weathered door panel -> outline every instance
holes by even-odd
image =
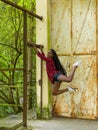
[[[71,25],[70,27],[71,23],[71,0],[65,1],[67,0],[51,0],[51,21],[52,19],[51,24],[52,22],[51,27],[52,34],[51,32],[52,47],[56,49],[59,52],[57,53],[62,55],[65,54],[70,54],[71,52]]]
[[[81,54],[89,54],[93,53],[96,49],[96,0],[77,0],[73,2],[72,11],[72,39],[73,53],[78,54],[78,53]]]
[[[68,72],[69,73],[71,69],[74,62],[78,60],[82,60],[82,64],[77,70],[75,74],[74,79],[71,83],[62,83],[61,88],[62,89],[70,85],[73,87],[77,87],[78,88],[77,92],[73,94],[67,93],[62,94],[53,98],[53,113],[55,113],[57,117],[58,116],[82,118],[87,118],[92,119],[96,118],[97,104],[97,80],[96,53],[96,0],[74,0],[76,1],[70,0],[66,1],[64,0],[58,1],[60,0],[51,0],[51,21],[52,25],[51,36],[52,46],[58,53],[60,59],[63,64]]]

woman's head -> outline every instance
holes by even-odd
[[[50,49],[47,54],[47,57],[53,57],[53,55],[51,49]]]
[[[56,52],[52,49],[50,49],[47,54],[47,57],[53,57],[57,56]]]
[[[53,57],[57,56],[56,52],[52,49],[50,49],[47,54],[48,57]]]

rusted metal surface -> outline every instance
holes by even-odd
[[[20,123],[15,126],[9,129],[11,130],[15,130],[20,127],[24,125],[24,122],[22,122]]]
[[[96,0],[96,70],[97,68],[96,73],[97,77],[97,81],[96,81],[98,85],[98,0]],[[97,112],[96,116],[98,120],[98,109],[96,109],[96,114]],[[98,97],[97,100],[97,104],[96,108],[98,108]],[[97,88],[97,98],[98,96],[98,86]]]
[[[27,127],[27,14],[28,13],[24,12],[24,28],[23,32],[24,30],[23,39],[24,39],[23,43],[24,41],[23,50],[24,48],[23,53],[24,53],[23,56],[23,69],[24,67],[23,76],[23,118],[24,126]]]
[[[42,113],[43,101],[43,90],[42,83],[43,71],[43,60],[41,60],[41,74],[40,85],[41,89],[40,94],[41,98],[40,99],[40,105],[41,115],[41,119],[42,117]]]
[[[24,17],[24,22],[23,37],[23,44],[24,42],[23,49],[24,49],[23,52],[23,68],[18,68],[15,70],[23,70],[23,120],[22,124],[19,124],[12,128],[13,129],[15,129],[21,126],[21,125],[25,125],[23,126],[27,127],[27,14],[31,14],[30,15],[37,18],[38,19],[42,20],[43,18],[43,17],[36,14],[32,12],[31,12],[28,10],[18,5],[17,5],[14,3],[8,0],[0,0],[3,2],[16,8],[22,11],[23,11]],[[5,71],[8,69],[1,69],[1,71]],[[15,69],[10,69],[13,70]]]
[[[40,90],[40,107],[41,119],[42,117],[42,113],[43,99],[43,95],[42,97],[43,93],[42,81],[43,73],[43,60],[40,60],[40,62],[41,70],[39,71],[41,71],[40,74],[41,79],[39,80]],[[43,45],[39,45],[31,42],[29,42],[26,44],[30,47],[34,48],[35,45],[37,48],[43,47],[41,48],[45,47]]]
[[[43,49],[43,45],[39,45],[31,42],[27,42],[27,45],[31,47],[37,46],[35,47],[39,48],[42,47]]]
[[[78,60],[82,60],[82,64],[77,70],[75,74],[74,79],[71,83],[63,83],[61,87],[61,89],[66,87],[70,85],[70,86],[79,88],[77,92],[73,94],[67,93],[62,94],[56,97],[53,97],[53,113],[57,116],[80,118],[95,119],[98,115],[98,100],[97,102],[98,96],[98,87],[97,89],[98,81],[98,75],[97,77],[98,69],[98,61],[97,63],[98,57],[97,58],[98,52],[96,40],[96,0],[74,0],[76,1],[70,0],[66,1],[64,0],[58,1],[60,0],[51,0],[51,24],[52,22],[51,28],[52,46],[57,52],[61,61],[66,68],[67,71],[70,72],[73,63]]]
[[[0,71],[8,71],[8,70],[10,71],[17,70],[15,71],[19,70],[23,70],[23,68],[0,68]]]

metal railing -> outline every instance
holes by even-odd
[[[13,7],[17,8],[17,9],[22,11],[23,13],[23,68],[20,68],[20,70],[23,70],[23,102],[24,100],[23,105],[23,122],[20,123],[12,128],[10,129],[12,130],[16,129],[21,126],[24,125],[22,126],[27,127],[27,14],[28,14],[40,20],[44,19],[43,18],[43,17],[36,14],[18,5],[17,5],[14,3],[8,0],[0,0],[3,2]],[[2,69],[1,68],[1,72],[3,70],[3,71],[7,69]]]

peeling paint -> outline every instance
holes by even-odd
[[[95,119],[97,114],[96,112],[97,106],[97,101],[98,97],[97,90],[97,78],[96,74],[97,70],[96,71],[97,66],[96,55],[96,0],[89,0],[91,1],[85,0],[78,0],[72,1],[74,0],[69,0],[65,2],[65,0],[51,0],[51,22],[52,26],[51,35],[52,46],[57,52],[62,63],[65,67],[68,72],[68,74],[72,67],[72,64],[77,60],[82,60],[82,64],[78,69],[75,74],[74,79],[71,84],[67,83],[62,84],[61,88],[66,88],[69,84],[73,87],[77,87],[78,91],[74,94],[65,93],[61,95],[54,98],[53,96],[53,113],[57,116],[70,117],[74,118],[78,118]]]

